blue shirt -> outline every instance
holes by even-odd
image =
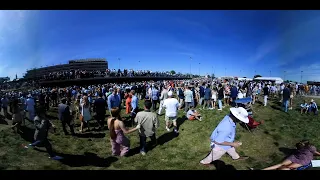
[[[200,86],[199,89],[199,93],[201,98],[203,98],[205,95],[205,91],[204,93],[205,90],[203,86]]]
[[[230,115],[226,115],[223,119],[218,125],[212,133],[210,137],[212,143],[213,142],[215,141],[219,143],[228,142],[234,142],[236,131],[236,125],[233,121],[229,116]],[[218,146],[224,149],[225,150],[232,148],[231,146],[217,145],[215,143],[215,146]]]
[[[134,109],[138,108],[138,99],[134,94],[132,97],[131,104],[132,110],[136,110]]]
[[[212,96],[212,93],[210,88],[206,88],[204,92],[204,99],[206,100],[210,100]]]
[[[111,110],[111,109],[116,107],[120,107],[120,98],[117,94],[115,95],[112,94],[108,96],[108,109]]]
[[[235,86],[231,88],[231,98],[236,98],[238,94],[238,91],[236,87]]]

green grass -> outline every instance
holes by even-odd
[[[101,138],[76,138],[64,135],[59,121],[55,117],[53,120],[58,128],[56,133],[50,133],[49,137],[55,151],[69,158],[69,162],[59,162],[48,159],[47,154],[44,148],[39,148],[44,152],[40,152],[32,149],[25,149],[20,145],[30,143],[19,135],[12,132],[9,126],[0,124],[0,169],[26,169],[31,170],[46,169],[95,170],[101,170],[105,169],[116,170],[142,170],[146,169],[151,170],[200,170],[215,169],[215,167],[207,167],[199,165],[199,161],[206,156],[210,150],[209,143],[209,137],[211,133],[217,125],[228,112],[228,108],[220,112],[216,110],[200,110],[204,117],[202,122],[194,121],[185,121],[180,128],[180,135],[148,152],[146,156],[142,156],[139,154],[129,157],[125,157],[115,158],[111,157],[111,147],[108,131],[103,131],[106,135]],[[259,121],[264,120],[265,124],[260,126],[251,133],[240,126],[237,126],[237,134],[236,139],[244,143],[236,151],[241,155],[246,155],[250,157],[248,160],[235,162],[226,154],[220,159],[227,164],[230,164],[239,170],[244,170],[248,167],[262,168],[281,161],[286,155],[279,149],[288,148],[294,148],[295,143],[302,139],[308,139],[318,147],[320,148],[320,142],[318,136],[318,127],[320,127],[320,116],[300,114],[298,110],[291,110],[288,114],[273,108],[281,107],[276,103],[271,100],[268,106],[264,107],[257,103],[254,106],[255,111],[254,118]],[[164,116],[159,116],[161,124],[157,132],[157,138],[163,139],[172,138],[165,129]],[[127,135],[131,142],[131,148],[135,148],[139,146],[139,141],[137,132]],[[48,114],[52,116],[58,116],[55,109]],[[302,101],[302,99],[295,99],[296,108]],[[179,117],[183,117],[184,113],[180,110]],[[34,126],[29,123],[30,128]],[[319,105],[320,101],[316,99]]]

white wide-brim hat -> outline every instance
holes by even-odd
[[[248,113],[243,107],[238,107],[240,108],[230,108],[230,110],[233,116],[234,116],[239,120],[245,123],[248,123],[249,122]]]

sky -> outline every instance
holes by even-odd
[[[27,69],[66,63],[71,59],[94,58],[107,58],[110,68],[161,71],[168,71],[172,70],[183,73],[191,73],[204,75],[213,73],[217,76],[253,77],[256,73],[263,76],[274,76],[296,81],[300,81],[302,75],[303,82],[310,80],[320,81],[320,11],[295,11],[291,10],[265,11],[245,11],[189,10],[184,11],[162,10],[156,11],[138,10],[72,11],[33,11],[0,11],[0,77],[9,76],[12,80],[16,74],[21,78]]]

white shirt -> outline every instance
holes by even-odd
[[[166,110],[165,116],[166,115],[168,117],[176,117],[177,115],[177,109],[178,109],[180,105],[177,99],[173,98],[169,98],[165,100],[164,101],[163,106]]]

